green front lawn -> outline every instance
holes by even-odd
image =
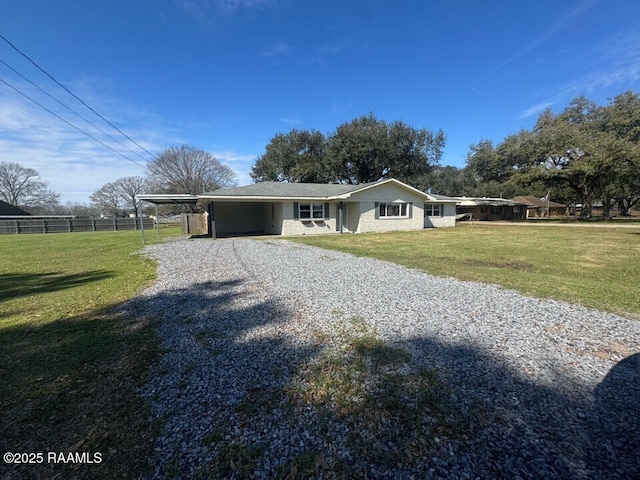
[[[448,229],[427,229],[422,231],[294,238],[297,242],[385,260],[421,270],[435,275],[496,284],[519,291],[527,295],[543,298],[552,298],[633,317],[640,318],[640,296],[637,291],[640,277],[640,226],[636,229],[608,227],[516,226],[462,225]]]
[[[1,452],[45,452],[82,452],[101,453],[102,463],[79,466],[43,464],[22,466],[18,471],[23,478],[136,478],[136,473],[144,468],[154,426],[149,424],[147,406],[135,393],[136,387],[142,383],[148,366],[156,357],[159,348],[150,325],[153,319],[135,322],[116,314],[114,309],[155,278],[155,266],[151,261],[134,254],[142,248],[139,231],[34,235],[0,235],[0,432]],[[157,241],[157,235],[147,234],[147,241]],[[14,468],[2,463],[0,467],[0,478],[4,469]]]

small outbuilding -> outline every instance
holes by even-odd
[[[567,215],[567,206],[563,204],[540,198],[533,196],[517,196],[510,199],[512,200],[526,205],[526,218],[544,218],[564,216]]]
[[[527,205],[521,202],[501,198],[483,197],[448,197],[436,195],[437,198],[452,200],[457,201],[457,214],[459,218],[484,221],[507,220],[522,220]]]

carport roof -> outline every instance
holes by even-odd
[[[136,199],[156,204],[196,204],[200,196],[191,194],[140,194],[136,195]]]

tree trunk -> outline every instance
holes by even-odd
[[[582,204],[582,206],[580,216],[582,218],[591,218],[592,214],[592,203],[590,199],[583,199]]]
[[[603,204],[603,217],[606,219],[611,219],[611,214],[612,200],[609,196],[605,195],[602,200]]]

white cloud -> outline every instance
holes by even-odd
[[[540,113],[545,109],[553,105],[560,104],[566,105],[573,98],[580,95],[590,96],[595,95],[603,96],[609,94],[611,96],[636,87],[640,81],[640,32],[621,32],[601,44],[592,50],[587,51],[585,63],[589,73],[578,76],[571,81],[561,85],[554,86],[554,93],[545,100],[527,109],[518,118],[524,119]]]
[[[296,125],[300,125],[301,123],[300,119],[296,117],[285,117],[278,119],[283,123],[293,126]]]
[[[510,57],[499,64],[498,69],[502,68],[530,52],[550,38],[560,32],[571,22],[598,3],[601,0],[583,0],[567,13],[561,17],[546,30],[532,40]]]
[[[4,106],[0,111],[0,161],[16,162],[25,167],[34,168],[53,190],[61,194],[61,202],[88,203],[90,194],[106,183],[123,176],[143,175],[146,161],[153,158],[94,116],[91,121],[110,134],[111,138],[62,108],[50,99],[24,84],[19,84],[12,80],[11,84],[58,115],[95,137],[111,149],[95,141],[4,85],[0,85],[0,103]],[[149,151],[156,152],[164,146],[152,140],[164,137],[157,131],[163,129],[161,124],[147,124],[144,131],[137,129],[138,117],[120,118],[120,125],[129,126],[120,128]],[[107,118],[111,116],[103,110],[102,114]],[[127,150],[119,142],[128,146],[132,151]]]
[[[210,152],[217,160],[226,165],[236,174],[238,185],[242,186],[254,183],[250,176],[251,167],[252,167],[258,155],[252,154],[240,154],[236,152],[228,150],[218,151],[215,150]]]
[[[588,54],[591,61],[590,73],[578,78],[567,86],[567,91],[581,93],[589,93],[614,86],[625,88],[630,88],[640,80],[640,31],[632,32],[622,32],[612,37]]]
[[[551,102],[544,102],[533,106],[524,111],[518,118],[521,119],[525,119],[538,114],[542,112],[553,105]]]
[[[286,56],[292,53],[294,49],[289,45],[285,43],[281,42],[264,47],[260,52],[261,55],[266,57],[271,58]]]
[[[273,4],[276,0],[173,0],[173,3],[180,9],[199,22],[205,22],[224,15],[230,15],[238,12],[255,10]]]

